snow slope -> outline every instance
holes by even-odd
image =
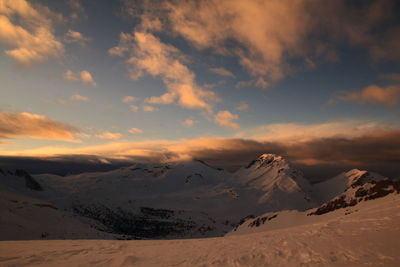
[[[311,190],[311,186],[307,180],[303,178],[303,174],[297,170],[291,168],[283,157],[272,154],[262,154],[260,157],[252,162],[246,167],[240,169],[234,174],[234,178],[238,183],[250,188],[257,190],[257,198],[256,203],[259,203],[263,205],[264,210],[278,211],[288,209],[296,209],[303,210],[311,207],[315,205],[309,195]]]
[[[36,197],[41,194],[43,189],[41,185],[27,173],[20,170],[16,172],[8,172],[0,171],[0,193],[0,240],[16,240],[39,239],[75,239],[79,238],[102,239],[116,239],[115,235],[109,234],[102,231],[98,231],[90,227],[90,224],[96,222],[86,220],[70,212],[60,209],[49,202]]]
[[[344,210],[338,210],[326,215],[315,216],[318,220],[291,227],[282,227],[256,233],[216,238],[182,240],[144,241],[92,241],[88,240],[42,241],[12,241],[0,242],[0,266],[160,266],[398,266],[400,259],[399,251],[400,247],[400,198],[398,194],[391,195],[372,201],[362,202],[356,207],[350,207],[347,215],[343,214]]]

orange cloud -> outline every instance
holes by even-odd
[[[107,131],[102,133],[96,136],[99,138],[102,139],[119,139],[124,135],[120,133],[115,133]]]
[[[92,76],[90,72],[86,70],[83,70],[78,73],[75,73],[70,70],[67,70],[64,74],[63,76],[66,81],[76,82],[80,82],[85,83],[94,87],[96,86],[96,83]]]
[[[129,133],[137,134],[138,133],[143,133],[143,130],[139,128],[131,128],[130,130],[129,128]]]
[[[355,6],[345,0],[327,1],[289,0],[272,0],[266,1],[250,0],[246,1],[238,0],[221,0],[199,1],[191,0],[187,1],[166,1],[162,3],[148,2],[141,4],[136,1],[125,1],[126,11],[136,18],[141,18],[143,23],[139,27],[141,31],[162,32],[169,30],[187,40],[198,49],[212,49],[220,55],[238,57],[241,65],[254,77],[248,84],[264,88],[292,73],[304,68],[313,68],[321,61],[331,62],[337,60],[336,46],[346,43],[350,45],[366,48],[372,58],[376,60],[400,60],[400,27],[390,21],[396,18],[395,0],[379,0],[365,1]],[[144,10],[145,14],[138,15],[137,9]]]
[[[51,17],[56,15],[48,9],[39,5],[32,6],[27,0],[0,0],[0,42],[13,48],[4,51],[5,54],[11,57],[18,62],[25,65],[29,65],[35,62],[40,62],[52,57],[60,57],[64,52],[63,44],[54,36]]]
[[[31,137],[32,138],[45,139],[60,140],[73,142],[77,142],[75,138],[78,134],[78,130],[71,126],[50,119],[42,115],[34,114],[25,112],[17,113],[10,113],[0,112],[0,138],[5,138],[10,139]]]
[[[239,119],[239,116],[230,112],[226,110],[222,111],[220,111],[216,114],[215,118],[215,122],[219,125],[227,127],[234,129],[238,129],[239,128],[239,124],[235,122],[235,121]]]
[[[122,102],[124,103],[128,103],[133,102],[137,100],[137,98],[133,96],[126,96],[122,98]]]
[[[303,134],[295,135],[291,139],[283,136],[274,140],[247,138],[223,138],[201,137],[193,139],[167,140],[157,140],[138,142],[113,142],[99,145],[74,147],[51,146],[17,151],[7,150],[3,147],[1,153],[2,155],[35,156],[55,156],[59,157],[71,155],[94,155],[104,158],[126,159],[131,160],[136,157],[156,161],[184,160],[192,158],[204,159],[208,162],[218,166],[243,166],[262,153],[276,153],[284,156],[291,162],[308,170],[313,165],[316,169],[316,178],[328,177],[342,171],[352,168],[364,168],[374,171],[399,175],[400,171],[400,132],[399,128],[371,123],[360,124],[354,123],[352,128],[350,123],[339,127],[341,133],[335,135],[329,134],[329,128],[335,129],[334,123],[329,126],[309,125],[310,130],[306,130],[306,126],[302,127]],[[297,136],[302,136],[297,142],[292,139]],[[314,130],[321,133],[319,135],[314,133]],[[291,125],[288,129],[294,129]]]
[[[354,120],[345,120],[341,121],[335,121],[316,124],[283,123],[271,124],[260,126],[240,132],[235,136],[250,138],[259,141],[279,142],[289,144],[305,142],[317,139],[334,138],[354,138],[375,132],[390,130],[394,129],[394,126],[384,125],[374,122],[369,122]]]
[[[198,123],[198,121],[191,119],[186,119],[183,123],[185,126],[190,127],[191,127],[197,123]]]
[[[81,81],[87,84],[94,86],[96,86],[96,83],[93,78],[90,72],[89,72],[85,70],[84,70],[80,72],[80,75]]]
[[[286,60],[287,56],[296,56],[302,52],[302,43],[309,27],[309,15],[305,11],[305,1],[232,1],[224,0],[207,2],[187,1],[183,3],[168,2],[168,14],[173,30],[193,43],[196,47],[203,48],[213,47],[218,52],[222,54],[232,53],[239,57],[240,63],[255,77],[265,77],[266,82],[256,84],[262,87],[268,86],[268,81],[275,81],[281,79],[288,71]],[[224,45],[229,38],[236,41],[241,45],[230,50]]]
[[[339,92],[339,94],[330,100],[329,103],[334,103],[338,100],[357,102],[363,104],[369,103],[382,104],[388,106],[393,106],[397,104],[400,100],[400,85],[391,85],[384,87],[379,86],[375,85],[371,85],[357,92]]]
[[[65,42],[70,43],[77,43],[81,45],[81,46],[85,46],[88,41],[90,41],[90,38],[87,37],[81,33],[73,30],[69,29],[67,33],[65,35]]]
[[[129,106],[129,109],[133,112],[137,112],[139,109],[139,107],[135,105],[133,105],[133,104]]]
[[[170,104],[176,101],[183,107],[193,109],[205,109],[211,112],[211,107],[210,102],[215,101],[218,99],[214,92],[205,90],[195,83],[195,74],[189,70],[187,66],[183,64],[184,56],[174,47],[162,42],[152,34],[147,32],[136,32],[132,35],[122,33],[120,39],[119,45],[113,48],[108,52],[112,55],[122,56],[126,53],[130,54],[127,63],[130,67],[130,75],[132,79],[138,79],[146,72],[153,76],[160,76],[167,88],[168,92],[160,96],[152,96],[145,101],[152,104]]]
[[[157,110],[155,107],[146,105],[147,106],[143,106],[143,111],[148,112],[153,112]]]
[[[82,102],[88,102],[89,100],[90,99],[86,97],[78,94],[75,94],[71,96],[71,100]]]

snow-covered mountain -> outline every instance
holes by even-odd
[[[313,196],[320,204],[324,203],[341,194],[350,188],[354,188],[355,186],[363,184],[367,182],[377,182],[388,178],[382,176],[382,175],[364,170],[353,169],[351,170],[340,174],[334,177],[323,182],[318,183],[313,186]]]
[[[269,212],[259,216],[250,216],[242,220],[228,235],[238,235],[272,230],[297,226],[305,224],[310,224],[341,216],[345,216],[358,211],[360,206],[365,206],[364,202],[384,197],[390,194],[399,196],[400,190],[400,181],[393,180],[374,173],[354,169],[332,178],[324,182],[314,185],[312,194],[318,198],[323,204],[310,210],[302,211],[295,210],[275,212]]]
[[[41,218],[52,217],[55,211],[59,216],[69,218],[93,231],[84,237],[95,238],[103,233],[116,238],[179,238],[213,236],[221,236],[228,232],[244,218],[258,216],[267,212],[278,212],[288,210],[296,210],[300,212],[317,207],[346,192],[360,192],[357,187],[388,180],[378,174],[354,170],[339,175],[322,183],[311,185],[300,171],[293,169],[283,157],[272,154],[264,154],[234,173],[213,167],[200,160],[195,160],[157,164],[137,164],[107,172],[87,173],[65,176],[47,174],[32,176],[23,171],[0,171],[0,190],[9,196],[0,207],[2,214],[7,214],[13,199],[19,202],[24,198],[31,199],[30,203],[42,203],[42,207],[55,207],[47,215],[42,212]],[[30,216],[21,209],[18,216],[25,218]],[[12,222],[0,218],[0,223],[7,224]],[[50,233],[48,238],[55,238],[60,235]],[[29,229],[23,222],[20,227]]]
[[[237,183],[242,185],[247,188],[255,189],[257,192],[257,203],[262,204],[265,210],[275,210],[296,209],[303,210],[312,207],[314,204],[310,197],[311,186],[300,171],[292,168],[283,157],[272,154],[263,154],[257,159],[253,161],[247,166],[240,169],[234,174],[234,178]]]

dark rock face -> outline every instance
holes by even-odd
[[[351,184],[351,187],[354,188],[358,186],[362,186],[366,181],[370,182],[368,183],[374,183],[376,182],[372,180],[367,181],[369,177],[370,179],[370,175],[369,172],[365,172],[367,173],[362,174],[358,179]]]
[[[41,185],[30,175],[26,171],[21,169],[17,169],[15,172],[15,175],[20,177],[24,177],[26,186],[30,189],[33,190],[39,191],[43,191],[43,189]]]
[[[167,219],[171,218],[174,214],[174,211],[169,210],[165,209],[155,209],[147,207],[141,207],[140,209],[143,214],[145,215],[158,217],[163,219]]]
[[[370,200],[386,196],[387,195],[394,192],[400,193],[400,181],[394,181],[390,179],[386,179],[377,183],[369,189],[368,196],[363,200]]]
[[[351,206],[355,206],[358,203],[356,199],[350,199],[352,200],[348,202],[345,200],[346,196],[344,195],[343,195],[338,198],[336,198],[333,200],[323,205],[314,212],[307,214],[308,215],[320,215],[333,211],[337,209],[344,208]]]
[[[267,217],[269,216],[259,217],[248,225],[248,227],[258,227],[263,224],[265,224],[266,221],[269,221],[277,217],[279,215],[277,214],[272,215],[274,216]]]
[[[253,215],[249,215],[245,217],[240,220],[238,224],[234,227],[233,231],[236,231],[239,226],[243,224],[247,221],[251,219],[253,219],[256,217]]]
[[[386,196],[390,194],[395,192],[400,193],[400,181],[396,181],[389,179],[385,179],[381,181],[376,182],[374,181],[370,181],[362,183],[362,178],[367,178],[369,173],[367,173],[350,186],[354,188],[358,187],[353,196],[346,195],[346,189],[345,193],[324,204],[315,211],[306,215],[319,215],[327,213],[338,209],[356,205],[360,202],[374,199]]]

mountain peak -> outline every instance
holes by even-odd
[[[282,156],[278,156],[274,154],[267,153],[263,153],[265,154],[260,155],[257,159],[252,161],[247,167],[248,168],[253,167],[251,166],[256,165],[257,168],[261,166],[266,166],[274,162],[283,162],[285,161],[283,157]]]
[[[386,178],[382,176],[382,175],[364,170],[354,169],[351,170],[345,173],[346,178],[347,176],[348,181],[347,186],[350,187],[355,187],[363,184],[369,182],[375,183],[380,181]]]
[[[368,171],[363,170],[360,170],[356,168],[354,169],[352,169],[346,172],[346,175],[349,176],[355,175],[362,174]]]

